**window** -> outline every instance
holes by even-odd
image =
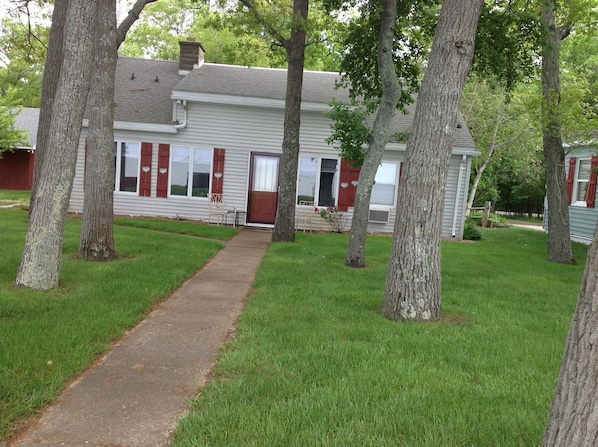
[[[138,189],[140,154],[140,144],[128,142],[115,142],[115,190],[121,192],[130,192],[137,193]]]
[[[195,148],[174,146],[171,148],[170,165],[170,195],[192,197],[206,197],[210,191],[210,180],[212,156],[212,150],[204,148]]]
[[[338,159],[333,159],[301,156],[299,160],[299,168],[297,184],[297,203],[304,201],[313,201],[316,206],[335,206],[336,202],[338,185]]]
[[[590,178],[591,166],[591,159],[578,159],[576,168],[574,190],[574,201],[578,204],[582,204],[578,202],[586,202],[586,195],[589,183]]]
[[[375,182],[373,186],[370,202],[371,205],[376,205],[395,206],[395,195],[397,183],[397,163],[381,163],[377,170],[375,177]]]

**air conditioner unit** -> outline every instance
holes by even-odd
[[[369,222],[376,223],[388,223],[389,219],[389,214],[391,213],[387,210],[376,210],[370,209],[369,212],[369,219],[368,217]]]

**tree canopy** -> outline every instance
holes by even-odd
[[[22,5],[9,10],[9,11],[0,24],[0,103],[7,106],[39,107],[43,69],[49,35],[48,15],[51,11],[44,8],[27,8]]]
[[[4,106],[0,106],[0,158],[2,158],[2,153],[6,151],[13,151],[20,143],[24,143],[27,136],[25,132],[14,128],[15,115],[18,113],[19,109],[9,108]]]

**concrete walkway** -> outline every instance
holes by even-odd
[[[179,417],[187,408],[186,403],[204,383],[213,366],[221,344],[234,330],[236,321],[255,278],[255,272],[272,237],[269,230],[242,229],[206,266],[187,281],[145,319],[116,343],[110,351],[63,392],[60,397],[37,418],[32,419],[24,431],[14,439],[0,443],[4,447],[87,446],[94,447],[153,447],[166,446]]]

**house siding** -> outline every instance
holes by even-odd
[[[569,217],[570,235],[572,240],[588,244],[592,241],[598,218],[598,207],[593,208],[572,204],[568,207],[569,211]],[[590,158],[597,153],[598,149],[588,146],[573,148],[565,157],[565,167],[567,167],[565,174],[570,182],[573,183],[573,179],[571,179],[569,169],[569,162],[572,157],[579,158]],[[548,227],[549,210],[545,200],[545,206],[543,222],[543,227],[546,231]],[[594,194],[594,203],[596,203],[596,191]]]
[[[137,194],[114,192],[114,212],[118,215],[145,215],[208,221],[207,198],[170,197],[166,198],[157,197],[158,155],[158,144],[164,144],[225,149],[223,192],[224,201],[228,209],[247,210],[247,196],[250,156],[252,152],[281,153],[284,119],[283,110],[234,105],[188,102],[186,126],[169,135],[139,131],[129,131],[115,130],[115,141],[152,142],[151,185],[149,197],[142,197]],[[331,121],[319,112],[303,110],[301,120],[301,155],[338,158],[338,151],[324,141],[330,134]],[[461,155],[452,155],[450,161],[443,217],[442,236],[452,238],[453,214]],[[70,203],[70,211],[81,212],[83,205],[83,177],[86,128],[81,138],[76,176]],[[469,169],[469,161],[471,157],[467,157],[467,170],[459,205],[458,226],[456,236],[460,240],[462,233]],[[402,162],[404,157],[404,145],[395,145],[386,149],[383,160],[389,162]],[[391,233],[394,227],[395,207],[390,210],[389,223],[370,223],[367,231]],[[328,224],[322,219],[312,219],[311,230],[329,230]],[[297,228],[302,229],[304,209],[297,209]],[[350,229],[353,207],[346,214],[344,229]]]

